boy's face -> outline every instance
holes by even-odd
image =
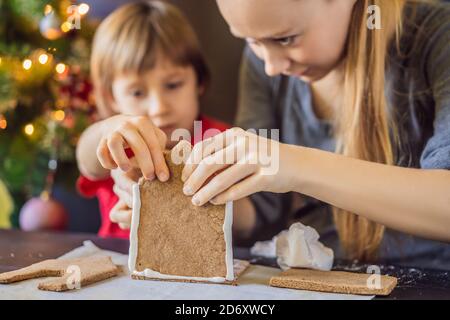
[[[168,148],[172,147],[175,142],[171,142],[171,133],[178,128],[184,128],[193,131],[193,122],[197,118],[199,111],[199,96],[201,89],[198,85],[196,74],[192,66],[184,67],[178,66],[163,58],[159,58],[154,68],[141,74],[129,73],[123,74],[115,77],[112,87],[113,101],[112,106],[115,112],[123,114],[139,116],[145,115],[149,117],[155,125],[165,132],[168,138]]]

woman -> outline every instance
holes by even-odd
[[[450,249],[444,242],[450,242],[450,118],[450,9],[448,4],[400,0],[217,0],[221,12],[234,35],[248,41],[242,66],[240,98],[237,126],[244,128],[280,128],[279,159],[280,167],[276,174],[264,175],[262,166],[245,162],[255,156],[256,150],[252,147],[233,164],[212,164],[207,161],[237,150],[242,141],[256,139],[253,134],[237,129],[197,144],[190,158],[197,160],[184,168],[185,193],[192,196],[193,204],[202,205],[209,201],[217,205],[235,199],[235,216],[240,216],[240,226],[250,237],[262,233],[267,239],[286,225],[287,213],[292,206],[292,193],[306,195],[331,205],[341,246],[347,257],[365,260],[397,258],[408,264],[408,257],[417,265],[450,268]],[[421,254],[432,252],[442,258],[439,263],[417,261]],[[204,152],[206,145],[213,143],[215,152]],[[377,17],[381,19],[381,29],[376,29],[376,23],[371,24]],[[224,145],[221,140],[226,134],[232,142]],[[216,176],[204,185],[208,178],[218,172]],[[317,217],[323,223],[324,216]]]
[[[450,5],[434,1],[397,0],[217,0],[221,12],[234,35],[246,39],[248,47],[245,51],[241,70],[240,97],[237,126],[241,128],[265,129],[280,128],[280,141],[260,139],[254,134],[238,129],[230,130],[196,145],[183,173],[184,191],[195,205],[202,205],[209,201],[217,205],[234,199],[234,229],[240,236],[251,240],[268,239],[287,226],[291,219],[290,212],[303,202],[302,212],[314,206],[317,199],[326,205],[306,216],[300,215],[301,221],[318,229],[323,241],[334,249],[336,256],[384,262],[450,269],[450,261],[450,220]],[[267,175],[266,166],[262,165],[255,144],[246,144],[257,140],[271,143],[272,164],[278,164],[277,170]],[[130,198],[132,180],[123,175],[117,175],[114,182],[127,192],[120,196]],[[231,155],[235,162],[223,161],[225,155]]]

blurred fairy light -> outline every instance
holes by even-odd
[[[47,4],[44,9],[44,14],[46,15],[50,14],[53,10],[52,6],[49,4]]]
[[[58,63],[55,68],[56,72],[59,74],[63,74],[66,70],[66,65],[62,63]]]
[[[48,168],[51,170],[56,170],[57,168],[57,160],[53,159],[51,159],[48,164]]]
[[[33,124],[27,124],[24,129],[25,134],[28,134],[26,135],[31,136],[34,132],[34,128]]]
[[[83,3],[78,6],[78,12],[80,15],[84,15],[87,14],[90,8],[88,4],[84,3]]]
[[[49,58],[50,57],[46,54],[44,53],[40,55],[39,55],[38,59],[41,64],[46,64],[48,62]]]
[[[24,63],[22,64],[24,69],[27,70],[31,69],[32,65],[32,61],[30,59],[26,59],[22,62]]]
[[[4,130],[5,129],[7,128],[7,120],[3,117],[5,116],[0,115],[0,129]]]
[[[70,22],[67,21],[65,22],[61,25],[61,30],[65,33],[69,32],[72,28],[72,26]]]
[[[56,121],[63,121],[65,117],[65,112],[62,110],[57,110],[52,113],[53,120],[54,119]]]

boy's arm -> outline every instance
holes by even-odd
[[[104,168],[100,163],[96,154],[96,150],[100,141],[102,137],[102,126],[101,122],[97,122],[92,125],[85,130],[82,134],[77,145],[76,152],[77,162],[79,170],[82,175],[92,180],[101,180],[109,177],[110,170]]]

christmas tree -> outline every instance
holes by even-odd
[[[91,86],[88,79],[89,50],[95,27],[87,17],[89,5],[65,0],[0,0],[0,180],[13,199],[14,209],[11,223],[17,227],[19,211],[25,202],[32,197],[42,195],[47,196],[51,190],[54,172],[60,163],[69,164],[75,169],[75,146],[81,133],[96,117],[94,104],[91,97]]]

